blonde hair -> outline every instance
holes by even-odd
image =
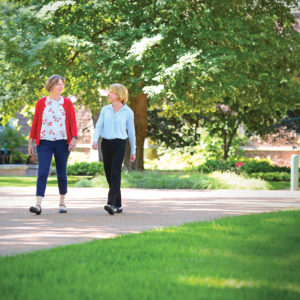
[[[58,75],[53,75],[49,77],[46,82],[44,88],[45,86],[45,88],[49,93],[55,84],[56,85],[59,81],[60,80],[62,80],[64,84],[65,83],[65,79],[62,76]]]
[[[111,84],[109,90],[114,93],[118,95],[120,99],[120,100],[123,104],[127,103],[128,99],[128,90],[124,85],[117,83],[113,84]]]

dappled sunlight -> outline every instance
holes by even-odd
[[[192,276],[184,277],[186,276],[180,276],[178,281],[185,284],[193,286],[201,286],[211,288],[217,288],[221,289],[226,288],[237,289],[244,288],[269,289],[281,291],[287,291],[291,292],[300,293],[300,285],[293,284],[281,282],[271,282],[264,280],[241,280],[233,278],[206,277]]]
[[[222,278],[206,277],[191,276],[187,277],[180,277],[179,280],[181,282],[190,285],[196,285],[205,286],[211,288],[236,288],[249,287],[251,288],[260,286],[259,282],[251,280],[239,280],[231,278]]]
[[[108,189],[102,188],[70,188],[66,200],[68,214],[58,214],[59,199],[57,187],[47,187],[45,199],[42,204],[42,214],[38,216],[29,212],[29,207],[35,203],[35,188],[17,188],[9,187],[0,189],[0,255],[45,248],[74,243],[78,243],[100,238],[113,237],[120,234],[135,233],[147,230],[159,229],[171,226],[181,225],[191,222],[208,221],[216,218],[274,211],[281,209],[300,207],[300,192],[287,193],[272,191],[241,191],[217,190],[213,191],[199,190],[122,189],[123,207],[123,214],[111,216],[106,213],[103,208],[106,203]],[[214,223],[213,232],[230,232],[238,229],[219,225]],[[246,241],[251,237],[245,237]]]

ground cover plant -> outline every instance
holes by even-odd
[[[132,188],[177,189],[240,189],[249,190],[253,189],[257,190],[278,189],[285,189],[289,187],[289,182],[271,182],[265,181],[259,178],[249,178],[246,176],[228,172],[214,172],[210,174],[202,174],[198,172],[178,171],[165,171],[151,170],[153,171],[135,172],[122,172],[122,188]],[[107,188],[108,186],[106,179],[104,175],[94,177],[90,176],[68,176],[69,187],[92,187]],[[36,186],[36,177],[26,177],[0,176],[0,187],[15,186]],[[56,176],[49,176],[48,181],[48,186],[57,186],[57,181]]]
[[[300,289],[300,211],[284,211],[279,212],[220,219],[212,221],[186,224],[182,226],[165,228],[139,234],[124,235],[113,239],[97,240],[83,244],[61,247],[8,257],[0,257],[0,288],[2,299],[201,299],[299,299]]]

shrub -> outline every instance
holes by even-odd
[[[76,163],[72,165],[67,166],[67,174],[70,175],[89,175],[104,174],[104,166],[102,162],[94,162],[90,163],[84,162],[79,162],[81,163]]]
[[[215,160],[208,160],[203,164],[198,167],[198,170],[201,172],[205,173],[209,173],[217,171],[223,172],[224,171],[234,171],[235,165],[235,163],[229,161],[221,160],[223,159],[218,160],[214,159]]]
[[[75,185],[75,187],[94,187],[94,186],[93,182],[87,179],[82,179],[78,181]]]
[[[13,164],[26,164],[29,157],[29,155],[27,154],[23,154],[22,152],[18,151],[13,151],[10,157],[10,163]]]
[[[3,149],[7,149],[11,151],[12,152],[14,152],[16,148],[21,147],[26,145],[26,137],[19,132],[18,130],[13,128],[8,125],[1,127],[0,142],[0,148]]]
[[[198,167],[198,171],[205,173],[210,173],[216,171],[229,171],[237,173],[243,172],[247,174],[257,173],[276,172],[282,172],[286,173],[290,172],[290,168],[274,166],[270,161],[266,160],[262,160],[250,158],[231,158],[226,161],[222,160],[208,160],[203,164]],[[236,164],[239,162],[245,164],[238,168]]]
[[[252,173],[250,177],[262,179],[268,181],[290,181],[290,174],[286,172],[268,172],[266,173],[260,172],[256,173]]]

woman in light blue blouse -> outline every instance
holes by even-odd
[[[107,181],[109,185],[109,189],[107,205],[103,208],[111,215],[122,212],[121,193],[121,169],[125,154],[126,139],[129,138],[131,149],[130,162],[134,162],[136,157],[134,117],[134,112],[125,104],[128,100],[128,90],[124,85],[116,83],[111,85],[109,90],[108,97],[111,104],[104,106],[102,109],[94,132],[92,148],[97,151],[98,147],[98,140],[101,135],[102,139],[101,148],[103,156],[104,167]]]

